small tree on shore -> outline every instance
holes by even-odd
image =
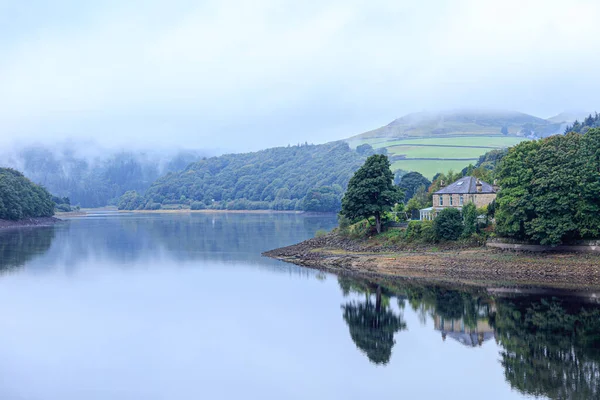
[[[377,233],[381,233],[381,224],[382,214],[391,210],[394,205],[402,199],[403,193],[397,187],[393,185],[393,174],[390,169],[390,164],[387,156],[378,154],[368,157],[363,166],[359,168],[349,182],[347,190],[342,201],[342,209],[341,214],[352,220],[360,218],[365,218],[374,217]]]
[[[463,221],[461,212],[457,209],[453,208],[444,208],[437,216],[434,221],[434,229],[437,240],[457,240],[461,235],[463,231]]]

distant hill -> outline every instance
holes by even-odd
[[[45,187],[53,194],[62,198],[68,198],[71,204],[83,207],[98,207],[113,203],[124,193],[131,190],[143,192],[157,179],[165,173],[183,170],[191,163],[201,159],[203,154],[196,151],[155,153],[139,151],[109,151],[77,144],[79,145],[33,145],[4,150],[0,154],[0,167],[9,167],[22,171],[24,175],[32,181]]]
[[[422,112],[409,114],[393,121],[387,125],[355,136],[349,139],[386,138],[429,137],[456,135],[502,135],[502,128],[506,126],[508,135],[517,135],[525,131],[528,135],[531,131],[539,136],[546,136],[560,132],[560,122],[554,122],[519,112],[505,111],[447,111],[436,113]]]
[[[559,114],[549,118],[547,120],[554,123],[560,123],[571,124],[576,121],[583,121],[587,117],[594,113],[581,111],[564,111]]]
[[[351,176],[363,163],[367,155],[355,153],[345,142],[335,142],[321,145],[304,145],[273,148],[251,153],[231,154],[208,158],[191,164],[183,171],[176,173],[170,173],[160,178],[148,189],[143,197],[134,193],[126,193],[119,203],[120,208],[127,209],[137,208],[152,209],[170,205],[189,205],[194,209],[210,208],[223,209],[258,209],[297,210],[321,212],[328,211],[339,211],[342,197]]]
[[[511,111],[489,111],[456,110],[435,113],[423,112],[409,114],[379,128],[352,137],[346,140],[353,148],[363,144],[369,144],[375,149],[386,149],[394,170],[416,171],[431,179],[435,173],[451,170],[458,171],[471,164],[475,164],[480,156],[493,149],[499,149],[512,146],[524,140],[549,136],[555,134],[563,133],[567,124],[562,121],[554,122],[523,113]]]

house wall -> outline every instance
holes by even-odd
[[[471,194],[468,196],[473,196],[473,203],[477,206],[475,207],[480,208],[488,205],[496,198],[496,194],[494,193],[490,193],[482,194],[484,193],[480,193],[478,194]]]
[[[438,208],[458,208],[471,202],[475,204],[477,208],[480,208],[486,206],[492,202],[496,197],[496,193],[479,193],[475,194],[464,194],[463,196],[464,200],[463,205],[460,205],[460,194],[442,194],[444,195],[434,194],[433,197],[433,207]],[[440,196],[444,197],[443,198],[443,204],[444,205],[440,206],[439,201]],[[452,205],[450,205],[450,198],[452,198]]]

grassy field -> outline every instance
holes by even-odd
[[[400,146],[393,146],[387,148],[389,155],[405,155],[409,158],[478,158],[482,155],[491,150],[492,149],[486,148],[442,147],[416,146],[402,145]]]
[[[445,137],[439,138],[435,137],[418,139],[406,139],[387,141],[384,139],[372,139],[368,140],[373,148],[391,147],[397,145],[408,145],[412,144],[431,145],[462,146],[479,146],[496,148],[509,147],[517,144],[526,139],[524,137],[510,136],[494,136],[488,137],[466,136],[458,136],[456,137]]]
[[[422,138],[411,138],[390,140],[389,138],[376,137],[353,139],[347,141],[352,148],[365,143],[376,149],[387,148],[389,156],[405,155],[407,159],[393,162],[392,170],[416,171],[431,179],[438,172],[446,172],[451,169],[455,171],[461,170],[470,164],[475,164],[480,156],[494,149],[510,147],[529,139],[512,135],[506,136],[501,135],[477,136],[470,136],[459,135],[455,136],[430,137]],[[469,160],[442,160],[445,158],[463,158]],[[432,158],[440,160],[414,160],[417,158]]]
[[[475,161],[461,161],[439,160],[402,160],[392,163],[392,170],[395,171],[401,169],[407,171],[416,171],[420,173],[424,176],[430,179],[438,172],[446,172],[450,170],[459,171],[471,164],[475,164]]]

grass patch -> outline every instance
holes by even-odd
[[[459,171],[471,164],[475,164],[475,161],[471,161],[467,160],[463,161],[447,160],[402,160],[392,163],[391,168],[393,172],[399,169],[407,171],[415,171],[420,173],[431,180],[435,174],[439,172],[445,172],[450,170]]]
[[[398,145],[424,144],[429,145],[467,146],[482,146],[500,148],[513,146],[527,139],[523,137],[511,136],[457,136],[455,137],[441,137],[415,138],[411,138],[388,141],[380,139],[379,140],[371,139],[369,144],[376,148],[388,147]]]
[[[328,233],[326,230],[320,229],[316,231],[315,236],[315,237],[319,238],[320,237],[326,236]]]
[[[409,158],[477,158],[492,149],[486,148],[449,147],[430,147],[420,146],[398,145],[394,146],[388,147],[388,154],[393,155],[404,155]]]

